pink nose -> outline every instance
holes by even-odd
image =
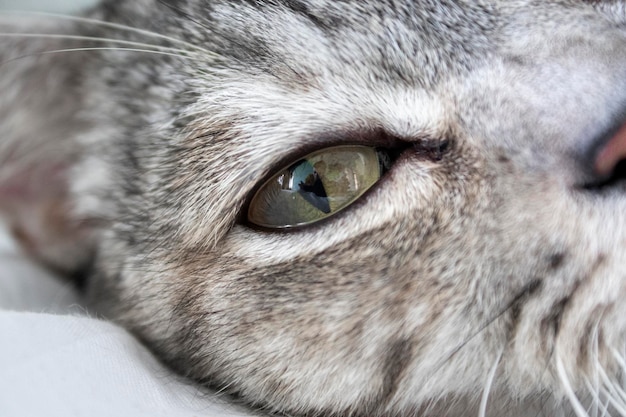
[[[626,159],[626,124],[624,124],[610,140],[600,150],[596,157],[594,168],[598,176],[606,178],[612,175],[618,163]]]

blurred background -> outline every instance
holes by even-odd
[[[96,0],[0,0],[0,9],[7,10],[34,11],[59,12],[74,12],[96,3]]]
[[[44,269],[23,255],[10,235],[6,225],[0,220],[0,314],[3,310],[14,311],[28,311],[66,313],[70,311],[74,311],[72,306],[79,306],[79,300],[72,287],[67,281],[57,280],[49,271]],[[0,0],[0,12],[9,11],[33,11],[57,13],[74,13],[95,4],[98,0]],[[4,417],[2,410],[2,403],[0,406],[0,416]],[[0,403],[3,395],[0,389]],[[0,387],[3,379],[0,378]]]

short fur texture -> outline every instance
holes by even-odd
[[[626,351],[626,185],[617,175],[607,180],[594,171],[595,157],[626,119],[626,5],[623,1],[539,0],[107,0],[83,18],[3,16],[0,55],[0,206],[27,248],[44,263],[66,272],[85,271],[87,294],[106,316],[130,328],[166,362],[190,378],[228,393],[265,412],[301,416],[514,415],[626,415],[625,374]],[[406,149],[375,188],[348,209],[315,226],[281,233],[256,230],[241,220],[246,200],[264,178],[307,152],[342,143],[382,145],[403,142]]]

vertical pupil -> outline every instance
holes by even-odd
[[[275,229],[297,227],[311,224],[328,217],[352,204],[378,181],[385,170],[389,169],[395,155],[386,150],[365,146],[347,145],[328,148],[312,153],[285,167],[263,184],[253,197],[248,208],[248,221],[255,225]]]
[[[289,169],[291,173],[293,184],[297,186],[298,193],[309,203],[319,210],[326,214],[331,212],[329,201],[321,177],[313,165],[306,159],[298,162]]]

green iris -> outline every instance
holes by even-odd
[[[384,158],[376,148],[361,146],[337,146],[312,153],[279,172],[271,178],[260,188],[251,201],[248,211],[248,220],[253,224],[268,228],[288,228],[310,224],[326,218],[340,211],[352,203],[379,180],[383,172]]]

